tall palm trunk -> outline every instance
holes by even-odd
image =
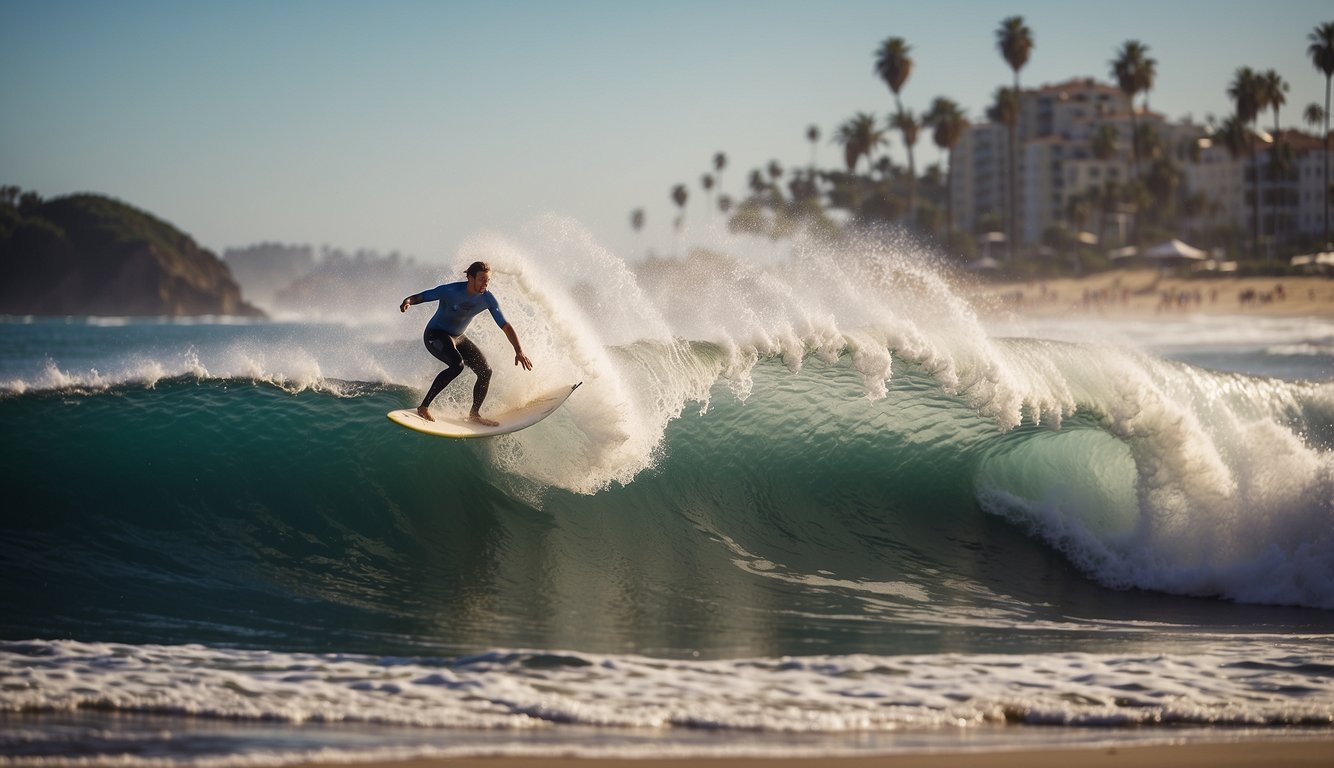
[[[898,119],[902,120],[900,127],[904,140],[908,164],[908,186],[907,190],[908,204],[908,226],[913,226],[916,221],[916,185],[917,179],[915,167],[914,149],[915,145],[917,128],[915,124],[915,118],[903,112],[901,104],[896,93],[895,98],[898,109]]]
[[[1324,147],[1324,240],[1326,249],[1331,246],[1329,213],[1330,212],[1330,110],[1331,76],[1327,75],[1326,80]]]
[[[1034,45],[1031,31],[1023,22],[1022,16],[1013,16],[1003,20],[997,32],[997,45],[1003,58],[1013,71],[1014,79],[1015,122],[1010,135],[1010,187],[1009,236],[1007,240],[1007,249],[1012,260],[1014,255],[1014,243],[1017,233],[1018,203],[1018,123],[1022,110],[1022,99],[1019,87],[1019,71],[1027,62]]]
[[[1271,200],[1270,204],[1271,226],[1271,236],[1266,253],[1267,262],[1273,262],[1279,232],[1278,201],[1279,181],[1279,160],[1280,138],[1279,111],[1278,107],[1274,105],[1275,130],[1270,149],[1269,164]]]
[[[1134,97],[1132,93],[1130,105],[1130,112],[1132,128],[1131,144],[1132,150],[1132,170],[1131,179],[1137,187],[1140,182],[1140,167],[1139,154],[1140,136],[1138,130],[1135,106],[1133,102]],[[1133,245],[1138,249],[1141,245],[1141,218],[1145,212],[1140,210],[1137,203],[1132,221],[1131,237]]]
[[[1255,130],[1252,130],[1248,138],[1248,149],[1250,153],[1252,162],[1253,180],[1252,186],[1254,197],[1252,204],[1253,212],[1253,225],[1251,257],[1258,260],[1259,252],[1259,235],[1261,223],[1260,213],[1261,205],[1261,182],[1258,155],[1255,146]]]
[[[954,229],[953,186],[954,169],[953,152],[953,148],[951,147],[948,154],[948,159],[949,165],[947,170],[946,189],[947,229],[946,228],[947,241],[952,237]]]
[[[1015,241],[1017,230],[1018,209],[1017,184],[1017,163],[1019,119],[1021,111],[1021,98],[1019,88],[1019,76],[1016,68],[1014,79],[1014,89],[1016,105],[1016,113],[1014,122],[1010,127],[1009,176],[1009,200],[1007,246],[1008,261],[1013,262],[1015,254]]]

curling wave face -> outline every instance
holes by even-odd
[[[731,616],[714,642],[719,653],[743,649],[776,626],[798,635],[808,614],[834,647],[878,621],[918,626],[1043,627],[1162,620],[1162,607],[1126,610],[1100,587],[1334,609],[1334,387],[1326,377],[1292,381],[1202,369],[1122,344],[995,335],[934,265],[890,245],[798,246],[792,254],[743,260],[709,252],[632,264],[619,260],[569,220],[539,222],[525,242],[486,234],[464,245],[456,261],[489,260],[495,290],[538,370],[509,371],[500,353],[489,408],[515,404],[553,384],[584,381],[575,398],[540,428],[469,447],[401,433],[383,423],[383,412],[413,403],[434,371],[416,340],[419,319],[393,311],[336,325],[12,321],[4,327],[13,349],[0,372],[0,416],[8,432],[3,480],[18,491],[5,556],[26,583],[56,583],[88,611],[107,591],[127,592],[147,623],[202,620],[155,585],[183,581],[207,593],[234,588],[274,606],[308,600],[320,627],[342,610],[362,617],[348,626],[410,627],[413,638],[467,646],[504,614],[514,646],[596,634],[560,625],[559,615],[592,593],[619,607],[591,621],[612,648],[683,647],[717,626],[710,614],[754,599],[757,617]],[[683,636],[638,638],[627,613],[644,601],[680,611]],[[1033,573],[1075,570],[1094,584],[1073,589],[1075,604],[1054,609],[1056,588]],[[233,624],[217,632],[294,631],[272,613],[247,619],[239,609]],[[498,331],[479,321],[469,332],[484,350],[507,350]],[[55,551],[77,551],[82,567],[74,574],[52,558]],[[450,616],[444,631],[429,616]],[[74,609],[71,624],[92,620]]]

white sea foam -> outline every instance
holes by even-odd
[[[1076,404],[1061,378],[1016,367],[983,329],[973,311],[924,254],[904,250],[900,244],[875,242],[834,246],[802,242],[786,257],[753,264],[706,248],[683,257],[631,264],[604,249],[574,221],[547,217],[519,238],[483,234],[470,240],[457,255],[458,267],[482,258],[493,265],[492,287],[538,368],[530,375],[500,375],[492,384],[497,407],[558,383],[585,382],[565,410],[559,452],[537,435],[521,434],[494,443],[496,463],[539,488],[554,486],[586,494],[633,481],[659,458],[667,425],[693,403],[707,411],[714,384],[723,383],[742,402],[755,395],[753,371],[759,360],[778,357],[796,374],[810,357],[831,363],[844,359],[861,378],[864,396],[873,401],[886,398],[896,358],[917,365],[1004,430],[1019,425],[1026,417],[1057,426]],[[499,333],[482,321],[469,330],[486,349],[506,348]],[[444,401],[459,409],[466,392],[451,392]]]
[[[714,729],[794,733],[878,732],[905,729],[948,729],[1022,723],[1094,726],[1159,725],[1334,726],[1334,680],[1328,638],[1272,640],[1222,639],[1215,649],[1178,655],[1055,654],[1041,655],[820,656],[716,661],[680,661],[578,653],[501,651],[457,659],[412,659],[217,649],[201,646],[145,646],[65,641],[6,642],[0,645],[0,711],[30,713],[90,710],[293,723],[376,723],[431,728],[540,729],[570,725],[636,729]]]
[[[1220,596],[1247,602],[1334,608],[1334,454],[1286,426],[1302,401],[1317,402],[1321,387],[1288,385],[1272,381],[1214,374],[1113,350],[1086,352],[1085,367],[1097,373],[1077,399],[1100,411],[1104,429],[1117,440],[1115,449],[1076,454],[1086,462],[1117,468],[1110,480],[1096,480],[1097,466],[1061,466],[1062,476],[1003,452],[992,456],[979,477],[979,498],[988,509],[1028,524],[1101,584],[1121,588],[1136,587],[1190,595]],[[1100,497],[1097,489],[1121,488]]]
[[[1315,350],[1324,349],[1327,355],[1334,341],[1334,320],[1322,317],[1284,317],[1185,315],[1145,319],[1121,318],[1114,320],[1093,317],[1013,319],[988,323],[988,330],[997,335],[1056,339],[1074,342],[1092,342],[1159,351],[1182,349],[1198,350],[1216,348],[1261,350],[1289,345],[1298,345]]]

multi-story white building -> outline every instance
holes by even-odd
[[[1298,238],[1319,240],[1325,236],[1327,219],[1331,228],[1331,238],[1334,238],[1334,206],[1326,210],[1325,159],[1324,142],[1322,138],[1294,131],[1285,131],[1282,135],[1283,142],[1292,146],[1294,166],[1289,177],[1288,198],[1292,208],[1288,225]],[[1334,185],[1334,152],[1330,152],[1331,169],[1330,183]],[[1283,233],[1280,229],[1279,240],[1283,239]]]
[[[1255,136],[1256,156],[1233,157],[1223,146],[1209,146],[1196,161],[1184,166],[1190,189],[1203,192],[1215,206],[1213,223],[1230,222],[1250,233],[1255,226],[1255,182],[1259,178],[1259,224],[1262,255],[1272,254],[1275,247],[1291,241],[1320,241],[1325,233],[1324,148],[1322,139],[1299,131],[1285,130],[1276,135],[1261,133]],[[1276,161],[1281,164],[1277,171],[1273,168]]]
[[[1187,226],[1198,229],[1215,227],[1230,223],[1242,228],[1249,228],[1249,206],[1246,201],[1247,185],[1245,175],[1246,158],[1233,156],[1226,147],[1216,144],[1209,137],[1198,138],[1199,150],[1191,162],[1181,164],[1186,189],[1201,193],[1205,200],[1204,210],[1186,221]]]
[[[952,194],[956,229],[963,231],[976,231],[980,222],[990,214],[1003,223],[1008,185],[1007,146],[1008,133],[1004,126],[993,123],[978,123],[971,126],[951,152],[952,174]]]
[[[1017,127],[1019,148],[1017,172],[1020,181],[1017,192],[1019,241],[1028,243],[1037,242],[1050,222],[1063,220],[1069,196],[1082,190],[1092,177],[1102,177],[1105,170],[1084,169],[1078,179],[1079,185],[1072,188],[1065,170],[1066,163],[1090,161],[1093,157],[1090,145],[1094,126],[1122,114],[1128,115],[1129,100],[1117,88],[1091,79],[1077,79],[1022,92]],[[951,191],[959,229],[975,230],[979,221],[988,216],[1007,222],[1009,131],[1002,125],[980,122],[972,125],[952,152],[954,185]],[[1130,133],[1126,128],[1122,143],[1127,147]]]
[[[1188,121],[1169,123],[1161,114],[1140,110],[1132,118],[1129,100],[1117,87],[1091,79],[1075,79],[1022,92],[1018,131],[1018,240],[1027,246],[1040,242],[1044,232],[1054,224],[1070,224],[1071,199],[1112,183],[1120,185],[1136,177],[1131,148],[1134,126],[1151,125],[1158,140],[1158,151],[1171,158],[1181,173],[1183,192],[1199,194],[1204,203],[1189,224],[1204,227],[1231,223],[1248,232],[1252,226],[1253,172],[1246,157],[1233,158],[1225,148],[1210,144],[1208,128]],[[958,230],[975,232],[985,219],[1003,231],[1007,225],[1009,133],[1003,125],[981,121],[969,128],[953,151],[953,186],[951,190]],[[1259,149],[1263,231],[1280,242],[1324,233],[1323,148],[1318,139],[1296,132],[1283,132],[1284,140],[1294,149],[1290,174],[1269,182],[1270,142]],[[1095,134],[1106,124],[1116,129],[1116,149],[1112,157],[1100,159],[1093,152]],[[1134,207],[1113,214],[1116,227],[1124,240]],[[1148,172],[1148,159],[1141,158],[1139,172]]]

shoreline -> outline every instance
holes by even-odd
[[[336,765],[363,768],[610,768],[617,765],[633,768],[762,768],[769,765],[784,768],[1013,768],[1063,768],[1077,764],[1084,768],[1134,766],[1138,768],[1238,768],[1245,766],[1327,767],[1334,752],[1334,734],[1326,738],[1303,737],[1292,741],[1272,739],[1123,746],[1102,744],[1083,747],[1072,747],[979,751],[942,751],[871,754],[860,756],[774,757],[669,757],[624,758],[602,757],[470,757],[393,760],[310,762],[297,764],[295,768],[329,768]]]
[[[1198,315],[1234,316],[1334,318],[1334,278],[1319,276],[1273,277],[1166,276],[1153,269],[1113,270],[1088,276],[990,283],[978,282],[961,289],[981,316],[990,319],[1013,317],[1144,319]]]

